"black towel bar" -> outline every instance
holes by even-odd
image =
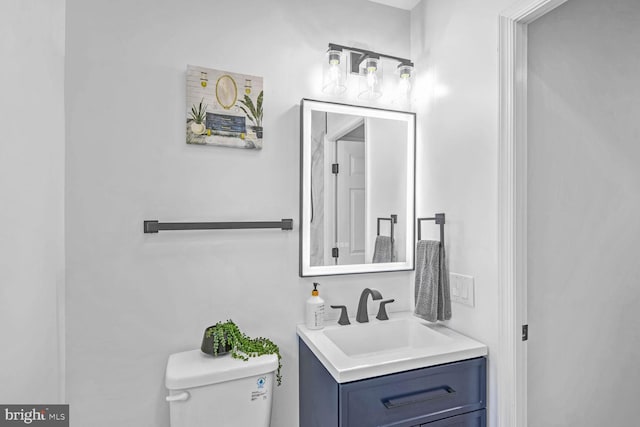
[[[444,246],[444,236],[445,214],[443,213],[435,213],[435,217],[425,218],[417,218],[418,228],[418,240],[422,240],[421,233],[421,221],[430,220],[434,220],[436,224],[440,225],[440,242],[441,246]]]
[[[389,218],[381,217],[377,218],[377,236],[381,235],[380,234],[380,221],[385,220],[389,220],[390,222],[390,236],[393,241],[394,237],[394,226],[397,222],[397,215],[395,214],[391,214]]]
[[[282,230],[293,230],[293,219],[282,219],[281,221],[263,222],[194,222],[190,223],[178,222],[174,222],[162,223],[157,220],[144,220],[144,233],[158,233],[159,231],[180,230],[199,230],[222,229],[269,229],[278,228]]]

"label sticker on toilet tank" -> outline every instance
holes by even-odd
[[[251,394],[251,401],[260,400],[265,400],[269,397],[267,397],[267,392],[266,390],[263,390],[259,391],[253,391]]]
[[[260,400],[266,400],[267,398],[267,389],[266,391],[265,386],[267,379],[267,378],[263,376],[264,377],[259,377],[256,382],[257,391],[252,391],[251,396],[251,401]]]

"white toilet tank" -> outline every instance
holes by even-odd
[[[196,350],[170,355],[166,369],[165,384],[169,391],[170,413],[171,427],[269,427],[271,413],[273,385],[278,364],[277,355],[264,355],[244,361],[232,358],[230,354],[214,357]]]

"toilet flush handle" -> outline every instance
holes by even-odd
[[[178,401],[185,401],[189,399],[191,395],[186,391],[184,391],[179,393],[167,396],[165,400],[169,402]]]

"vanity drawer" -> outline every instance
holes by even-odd
[[[485,409],[465,414],[425,424],[423,424],[419,427],[486,427],[486,413]]]
[[[408,427],[419,426],[437,420],[478,410],[485,407],[486,361],[484,357],[468,360],[364,380],[340,385],[339,401],[340,425],[351,427]],[[436,426],[449,424],[432,424]]]

